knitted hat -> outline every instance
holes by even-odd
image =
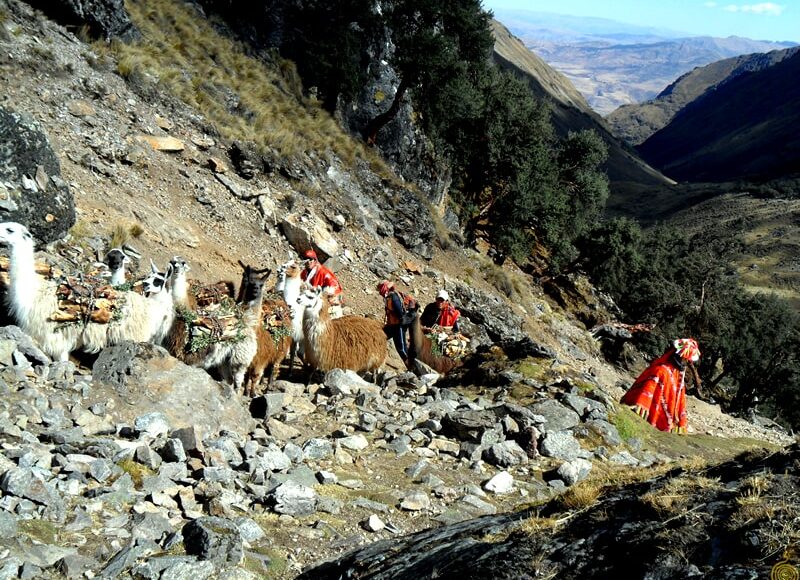
[[[384,280],[378,284],[377,288],[380,295],[385,297],[394,287],[394,283],[388,280]]]
[[[316,260],[317,259],[317,255],[315,251],[312,249],[308,249],[310,250],[305,251],[303,255],[305,259],[312,259]]]
[[[697,362],[701,355],[697,341],[692,338],[687,338],[683,339],[676,339],[673,344],[677,354],[682,358],[688,361]]]

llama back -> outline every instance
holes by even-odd
[[[359,372],[376,370],[384,364],[387,355],[386,338],[382,324],[376,320],[353,315],[337,319],[331,320],[328,327],[328,332],[323,338],[319,355],[318,369],[326,371],[336,368],[350,369]]]
[[[8,309],[22,330],[36,341],[45,353],[52,357],[57,357],[66,350],[68,352],[80,348],[82,344],[82,325],[78,323],[72,323],[58,324],[49,320],[50,316],[58,310],[58,299],[56,294],[57,284],[44,280],[38,290],[38,296],[29,309],[18,309],[9,297]]]

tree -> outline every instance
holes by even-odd
[[[444,0],[396,0],[386,6],[386,19],[394,49],[389,61],[401,81],[389,109],[369,122],[363,132],[368,141],[374,141],[378,131],[395,116],[408,90],[415,91],[415,102],[426,102],[431,99],[425,96],[425,91],[439,86],[441,82],[449,77],[452,70],[472,66],[486,66],[493,44],[493,38],[489,25],[490,14],[483,11],[480,0],[462,0],[458,2],[448,2]]]

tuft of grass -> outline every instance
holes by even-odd
[[[559,498],[559,500],[565,508],[577,510],[588,508],[596,503],[600,497],[603,486],[601,481],[593,479],[582,481],[571,487],[563,494]]]
[[[129,227],[117,222],[112,228],[110,236],[110,248],[116,248],[120,247],[128,241],[130,236],[130,232]]]
[[[125,458],[117,464],[122,470],[130,476],[136,489],[141,489],[144,479],[155,474],[153,470],[129,458]]]
[[[26,535],[45,544],[55,544],[58,540],[58,532],[54,524],[46,520],[38,519],[30,520],[18,520],[17,525],[19,533]]]
[[[488,282],[507,297],[510,298],[515,294],[515,285],[510,275],[506,270],[490,261],[484,261],[481,265],[481,270],[485,279]]]
[[[133,237],[138,239],[143,234],[145,230],[143,226],[138,223],[133,223],[129,228],[129,234]]]
[[[684,511],[691,500],[704,491],[721,489],[722,487],[718,479],[713,479],[702,476],[694,476],[682,474],[669,480],[663,485],[641,496],[640,501],[662,515],[674,515]]]

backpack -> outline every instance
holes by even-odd
[[[399,293],[403,304],[403,311],[400,315],[400,323],[403,325],[408,325],[412,324],[416,315],[416,311],[418,307],[417,301],[409,294]]]

